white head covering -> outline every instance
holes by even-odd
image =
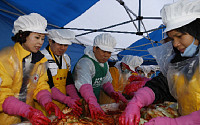
[[[150,65],[152,71],[157,72],[155,71],[159,70],[159,66],[157,65]]]
[[[138,56],[127,55],[123,57],[121,61],[122,62],[129,66],[129,67],[132,71],[136,71],[135,70],[136,67],[141,65],[143,62],[143,58],[142,58]]]
[[[29,31],[38,33],[42,33],[47,34],[47,32],[45,30],[47,26],[47,20],[39,14],[37,13],[32,13],[28,15],[24,15],[19,17],[18,18],[14,23],[14,27],[12,31],[14,34],[14,35],[20,31],[20,30],[25,31]]]
[[[166,27],[165,32],[178,28],[187,24],[188,24],[198,18],[200,18],[200,0],[178,0],[180,1],[170,4],[164,5],[164,6],[161,10],[161,14],[162,20],[164,24]]]
[[[105,51],[112,52],[114,52],[114,49],[116,45],[116,41],[115,38],[110,35],[111,34],[105,33],[104,33],[97,35],[94,39],[93,47],[94,46],[96,46]]]
[[[136,69],[141,70],[144,72],[144,76],[147,77],[147,75],[151,70],[151,66],[143,65],[141,66]]]
[[[48,30],[48,35],[46,36],[50,37],[48,38],[54,40],[55,42],[61,44],[70,45],[72,44],[71,40],[75,39],[75,33],[72,31],[65,29],[50,29],[52,30]]]

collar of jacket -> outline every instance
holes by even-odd
[[[24,58],[31,54],[32,53],[28,51],[23,48],[20,43],[15,43],[14,48],[16,52],[18,57],[19,57],[20,60],[24,60],[22,59]]]
[[[14,48],[19,59],[19,60],[23,61],[24,58],[31,54],[32,53],[28,51],[23,48],[20,43],[15,43]],[[47,61],[46,57],[45,59],[44,56],[39,50],[37,53],[33,53],[32,57],[33,55],[33,61],[32,59],[33,63],[39,62],[37,61],[41,61],[41,63],[43,63]]]

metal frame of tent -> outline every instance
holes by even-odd
[[[139,46],[130,47],[126,48],[116,48],[115,51],[129,50],[134,51],[148,51],[146,50],[137,49],[138,47],[145,46],[150,44],[153,46],[151,47],[160,46],[157,43],[161,42],[159,41],[155,41],[150,38],[149,33],[160,29],[164,29],[165,27],[164,25],[161,27],[153,29],[147,31],[143,22],[143,19],[161,19],[161,17],[143,17],[141,14],[141,0],[139,0],[139,10],[138,15],[133,12],[133,11],[128,8],[123,0],[115,0],[120,3],[119,4],[123,6],[123,7],[126,11],[130,19],[131,20],[109,26],[98,29],[94,29],[76,28],[67,28],[65,29],[77,30],[81,30],[86,31],[86,32],[76,35],[76,37],[83,36],[87,34],[93,33],[96,32],[101,32],[118,33],[133,34],[142,36],[142,38],[149,40],[149,43],[144,44]],[[107,29],[115,27],[126,24],[128,23],[133,23],[133,25],[136,29],[137,30],[136,32],[120,31],[107,30]],[[147,57],[151,54],[147,55],[140,56],[150,60],[154,60],[154,58],[147,58]],[[143,27],[144,31],[143,33],[141,30],[141,26]],[[138,22],[138,24],[137,26],[135,22]],[[162,38],[164,37],[162,32]],[[122,56],[124,55],[119,55]]]
[[[152,47],[154,47],[154,44],[152,43],[156,43],[159,41],[153,41],[149,36],[149,32],[151,32],[159,29],[161,28],[157,28],[153,29],[147,31],[144,25],[143,20],[144,19],[161,19],[161,17],[143,17],[141,14],[141,0],[139,0],[139,11],[137,16],[133,11],[128,8],[123,0],[115,0],[121,5],[123,6],[126,11],[130,19],[129,21],[121,22],[123,23],[113,24],[113,25],[98,29],[93,29],[75,28],[67,28],[65,29],[76,30],[82,30],[87,32],[76,35],[76,37],[83,36],[90,33],[97,32],[104,32],[117,33],[134,34],[142,36],[142,37],[147,39],[151,42],[146,44],[152,44]],[[107,30],[107,29],[115,27],[126,24],[128,23],[133,23],[133,26],[138,30],[135,32],[115,31],[111,31]],[[5,10],[0,9],[0,11],[11,14],[16,16],[20,16],[20,12],[22,16],[23,15],[26,14],[20,10],[9,3],[5,0],[0,0],[2,1],[14,9],[19,12],[19,13],[9,12],[11,11]],[[137,51],[147,51],[145,50],[136,50],[137,46],[129,48],[116,48],[116,51],[128,50]],[[53,24],[48,23],[48,26],[56,28],[62,28],[64,27],[60,27]],[[144,32],[141,31],[141,25],[144,29]],[[138,22],[138,26],[136,25],[136,21]],[[82,44],[81,41],[80,44]],[[164,28],[163,26],[162,28]],[[145,44],[143,45],[145,46]],[[133,16],[135,17],[132,17]],[[145,34],[147,35],[144,35]]]
[[[158,28],[152,29],[147,31],[144,24],[142,20],[145,19],[161,19],[161,17],[143,17],[141,14],[141,0],[139,0],[139,11],[138,16],[131,10],[126,6],[124,1],[122,0],[115,0],[121,4],[119,5],[122,5],[126,11],[130,19],[129,21],[121,22],[123,23],[113,24],[113,25],[98,29],[93,29],[77,28],[65,28],[67,29],[76,30],[80,30],[87,31],[87,32],[76,35],[76,37],[83,36],[87,34],[89,34],[95,32],[102,32],[117,33],[134,34],[142,36],[142,37],[148,39],[151,43],[153,47],[153,43],[157,43],[159,41],[154,41],[150,38],[148,33],[157,30],[165,28],[165,26],[161,27],[162,28]],[[133,25],[137,30],[137,32],[117,31],[110,31],[105,29],[107,29],[122,25],[126,24],[129,23],[133,23]],[[124,48],[116,48],[118,52],[119,51],[124,50]],[[144,31],[145,32],[141,32],[141,26],[143,27]],[[135,21],[138,21],[138,25],[135,24]],[[135,18],[134,20],[132,16],[132,14]],[[146,36],[144,35],[145,33],[146,35]]]
[[[137,55],[143,58],[144,62],[143,64],[148,65],[155,65],[157,64],[156,61],[151,54],[149,54],[148,50],[149,48],[162,45],[162,43],[158,42],[154,42],[152,47],[152,43],[148,43],[149,40],[145,38],[143,38],[139,40],[130,45],[129,47],[122,51],[117,54],[119,55],[117,55],[119,59],[123,58],[124,55],[132,55],[136,56]],[[162,39],[161,34],[163,34],[163,30],[165,29],[159,29],[161,30],[157,30],[149,34],[150,37],[156,41],[160,40]],[[161,28],[164,25],[160,25]],[[158,35],[160,36],[157,36]]]
[[[133,11],[128,8],[123,0],[115,0],[120,3],[119,4],[123,6],[127,13],[130,19],[129,21],[121,22],[123,23],[113,24],[113,25],[98,29],[93,29],[77,28],[65,28],[67,29],[76,30],[80,30],[89,31],[84,33],[76,35],[76,37],[85,35],[90,33],[97,32],[104,32],[117,33],[121,33],[134,34],[139,35],[145,38],[151,40],[149,41],[154,42],[156,41],[152,41],[148,34],[148,33],[159,29],[161,28],[157,28],[153,29],[147,31],[144,24],[142,20],[145,19],[161,19],[161,17],[143,17],[141,14],[141,0],[139,0],[139,8],[138,17]],[[122,25],[126,24],[128,23],[133,23],[134,26],[137,30],[137,32],[133,32],[117,31],[110,31],[105,29],[107,29]],[[15,7],[5,0],[1,0],[9,6],[16,10],[21,14],[16,13],[6,10],[0,9],[0,11],[14,15],[19,16],[26,14],[27,13],[22,12],[22,11]],[[55,28],[64,28],[53,24],[48,23],[48,26],[51,26]],[[144,30],[144,32],[141,32],[141,26],[143,26]],[[138,21],[138,25],[135,24],[135,21]],[[131,17],[131,13],[135,18],[134,20],[132,16]],[[146,36],[142,35],[146,33],[147,34]],[[161,27],[164,28],[166,27]]]

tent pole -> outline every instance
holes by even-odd
[[[5,0],[1,0],[9,6],[13,8],[22,14],[25,15],[25,13],[20,10],[6,1]]]
[[[14,15],[18,16],[22,16],[20,14],[14,13],[13,12],[2,9],[0,9],[0,11]]]
[[[138,21],[138,32],[140,32],[141,31],[140,26],[140,21],[143,19],[139,17],[141,17],[141,0],[139,0],[139,5],[138,18],[139,16]]]

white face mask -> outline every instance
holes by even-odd
[[[126,69],[121,71],[124,73],[130,73],[130,70]]]
[[[181,56],[184,57],[192,57],[195,53],[197,49],[198,46],[194,44],[195,40],[195,39],[194,37],[192,44],[187,47],[184,52],[185,53],[181,53]]]
[[[143,73],[139,76],[144,77],[145,77],[145,74]]]

